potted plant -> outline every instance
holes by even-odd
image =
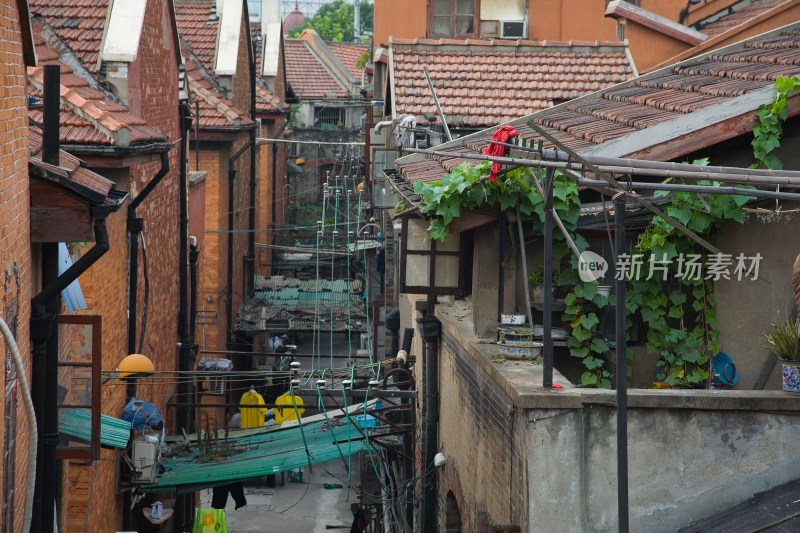
[[[543,266],[540,266],[528,274],[528,284],[530,288],[531,298],[532,302],[544,302],[544,270]],[[554,270],[552,273],[552,289],[554,292],[558,279],[558,272]]]
[[[800,345],[798,341],[798,319],[789,319],[780,323],[772,324],[772,329],[764,336],[769,348],[782,362],[783,391],[790,393],[800,393]]]

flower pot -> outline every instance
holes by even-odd
[[[782,375],[783,379],[782,386],[784,392],[795,394],[800,394],[800,361],[794,360],[782,360]]]
[[[525,342],[521,341],[517,342],[502,341],[497,343],[499,348],[499,353],[507,359],[532,359],[540,355],[543,345],[538,342],[529,341]]]
[[[534,284],[529,284],[530,289],[531,301],[534,302],[543,302],[545,293],[543,283],[538,283]],[[554,293],[555,291],[555,287],[551,287],[551,292]]]
[[[612,286],[608,285],[598,285],[597,288],[597,293],[604,296],[609,296],[612,289]]]

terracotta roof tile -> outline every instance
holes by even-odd
[[[214,72],[214,61],[216,49],[216,38],[219,22],[219,18],[211,19],[212,8],[215,4],[211,1],[205,2],[179,1],[175,1],[175,8],[177,23],[180,35],[191,48],[193,52],[209,72]]]
[[[256,123],[250,118],[248,113],[237,109],[230,100],[222,96],[217,88],[210,80],[206,71],[199,67],[193,59],[185,58],[187,78],[189,82],[190,91],[199,101],[200,115],[199,124],[201,128],[210,129],[236,130],[252,126]]]
[[[67,102],[62,102],[60,120],[60,141],[65,144],[90,144],[113,145],[125,147],[166,141],[166,136],[148,125],[144,119],[133,114],[123,105],[112,100],[110,95],[91,87],[88,82],[73,73],[69,67],[60,62],[57,54],[47,46],[42,36],[37,33],[34,37],[39,66],[28,68],[27,92],[30,96],[41,97],[44,78],[44,64],[60,64],[60,97]],[[38,109],[31,109],[28,114],[35,122],[42,123],[42,111]]]
[[[752,0],[749,4],[742,7],[736,7],[732,13],[724,14],[720,16],[715,15],[716,19],[708,22],[700,21],[694,25],[695,28],[709,36],[714,36],[723,33],[760,15],[785,2],[785,0]]]
[[[751,92],[770,88],[777,76],[800,74],[800,25],[780,32],[780,34],[754,38],[747,41],[633,80],[623,85],[617,86],[554,108],[543,110],[513,122],[521,138],[528,141],[537,141],[541,139],[528,125],[529,121],[541,127],[569,148],[579,151],[671,121],[706,108],[723,104]],[[422,161],[398,163],[399,176],[392,183],[407,194],[414,180],[438,180],[459,159],[431,158]],[[494,131],[494,127],[478,133],[451,147],[453,151],[466,150],[481,151]],[[500,74],[499,79],[510,80],[516,79],[510,74]],[[741,108],[741,114],[752,112],[755,108]],[[432,72],[438,93],[440,83]],[[686,154],[698,147],[686,146]],[[500,115],[495,122],[503,122]]]
[[[31,167],[48,172],[40,174],[51,176],[62,185],[82,195],[93,202],[102,203],[109,195],[114,187],[114,183],[84,167],[79,159],[63,150],[59,150],[59,163],[58,167],[46,164],[42,160],[42,134],[31,126],[28,131],[28,143]]]
[[[616,43],[612,46],[573,46],[562,43],[541,43],[521,45],[498,44],[494,41],[460,41],[446,40],[447,47],[426,45],[433,40],[416,40],[419,44],[414,45],[392,44],[395,97],[394,105],[397,112],[416,115],[419,123],[427,122],[421,114],[428,112],[435,113],[435,106],[423,73],[423,66],[427,67],[446,116],[452,125],[483,126],[511,120],[550,106],[552,102],[568,100],[629,79],[634,74],[623,45]]]
[[[353,43],[348,43],[328,42],[327,45],[330,49],[347,68],[356,80],[361,80],[364,71],[364,67],[358,68],[356,64],[359,58],[369,51],[369,45]]]
[[[285,39],[284,48],[287,79],[297,97],[301,100],[309,100],[331,98],[343,98],[347,96],[345,88],[339,85],[327,69],[313,53],[306,42],[298,39]]]
[[[59,36],[76,54],[84,66],[93,72],[96,70],[106,17],[109,6],[111,0],[29,0],[28,2],[32,15],[39,15],[45,18],[48,23]]]

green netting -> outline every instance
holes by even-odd
[[[261,433],[227,439],[227,445],[233,448],[234,452],[224,457],[202,456],[196,442],[191,443],[191,452],[167,458],[162,461],[165,471],[155,484],[138,487],[142,492],[192,492],[201,488],[288,471],[305,465],[325,462],[365,450],[368,446],[360,430],[351,423],[329,428],[325,421],[302,424],[308,449],[307,453],[299,427],[268,430]],[[219,441],[225,439],[221,431]]]

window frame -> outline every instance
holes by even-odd
[[[452,38],[456,39],[463,38],[477,38],[480,34],[480,4],[481,0],[474,0],[473,21],[473,32],[460,34],[455,32],[456,28],[456,7],[458,0],[449,0],[450,6],[450,35],[436,35],[433,33],[434,13],[434,5],[437,0],[428,0],[427,9],[427,26],[426,30],[427,38],[435,39],[444,38]]]
[[[77,404],[59,405],[57,409],[68,408],[87,408],[91,410],[90,430],[91,434],[89,445],[79,447],[60,444],[56,447],[55,454],[58,459],[68,459],[90,461],[95,461],[100,458],[101,438],[101,373],[102,351],[102,317],[98,315],[69,315],[59,314],[57,318],[57,324],[88,325],[92,327],[91,347],[92,357],[91,363],[77,362],[65,362],[59,361],[58,366],[81,367],[90,369],[92,386],[90,404],[86,405]]]

